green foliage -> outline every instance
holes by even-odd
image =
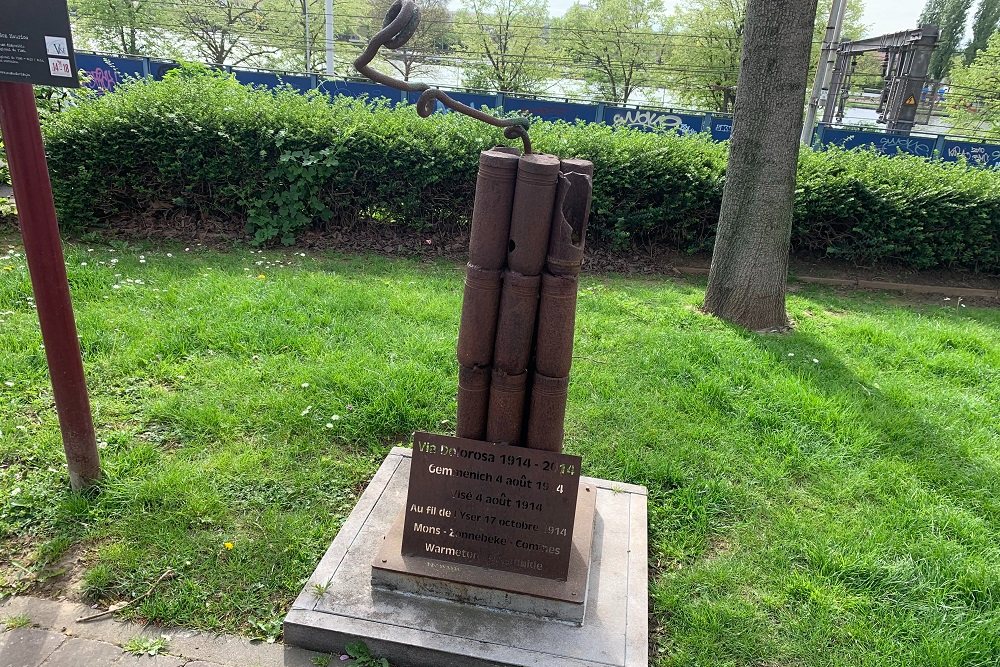
[[[12,615],[0,620],[0,626],[4,630],[12,630],[31,626],[32,620],[30,616],[23,614],[19,614],[17,615]]]
[[[469,52],[485,54],[480,62],[472,62],[465,68],[464,81],[469,87],[506,92],[537,92],[546,80],[560,78],[551,61],[552,50],[546,40],[544,25],[549,21],[547,0],[462,0],[461,8],[456,14],[456,28],[461,27],[460,38],[463,45]]]
[[[667,40],[651,34],[658,29],[665,32],[662,0],[596,0],[588,5],[574,4],[556,26],[566,33],[560,47],[581,71],[588,88],[598,99],[626,104],[637,87],[654,85],[656,80],[649,64],[663,61]]]
[[[973,134],[1000,140],[1000,96],[996,95],[1000,87],[1000,30],[989,39],[986,46],[969,65],[956,67],[951,74],[952,93],[947,97],[948,112],[956,134],[967,135]]]
[[[390,667],[388,660],[375,656],[364,642],[360,641],[356,641],[349,644],[345,647],[346,655],[351,659],[347,664],[357,667]]]
[[[1000,269],[1000,173],[956,163],[930,162],[918,157],[903,155],[888,157],[869,151],[845,151],[832,149],[822,152],[802,151],[800,155],[798,186],[792,236],[793,253],[800,255],[821,255],[867,264],[890,260],[917,268],[958,267],[994,272]]]
[[[140,656],[156,656],[166,652],[169,647],[169,637],[165,635],[154,637],[142,635],[136,635],[128,640],[122,647],[125,652]]]
[[[937,297],[924,306],[887,295],[799,286],[787,301],[796,329],[782,336],[751,334],[698,312],[705,292],[696,282],[586,275],[581,278],[566,431],[566,453],[583,456],[584,474],[648,487],[651,666],[993,667],[1000,652],[998,444],[996,419],[1000,405],[1000,310]],[[190,243],[68,243],[66,258],[106,474],[99,495],[72,494],[23,251],[0,264],[0,597],[43,557],[70,555],[85,568],[86,600],[104,605],[137,597],[169,566],[179,573],[119,615],[145,624],[261,636],[259,622],[286,613],[392,446],[417,429],[449,433],[455,417],[455,350],[464,272],[452,262],[411,261],[288,249],[222,251]],[[49,580],[64,573],[64,560],[40,573]],[[0,236],[0,249],[19,243],[13,235]]]
[[[938,41],[931,56],[929,67],[929,75],[933,81],[942,81],[951,69],[955,56],[959,53],[966,29],[967,17],[973,0],[927,0],[919,21],[920,25],[936,25],[940,30]]]
[[[965,50],[965,65],[970,64],[978,53],[985,48],[990,37],[1000,30],[1000,0],[980,0],[972,27],[972,36]]]
[[[60,222],[75,230],[142,218],[170,224],[229,226],[234,235],[245,226],[254,243],[291,242],[304,230],[368,219],[426,229],[466,226],[474,194],[478,152],[504,140],[498,130],[453,112],[421,120],[411,106],[395,109],[354,100],[243,87],[227,75],[186,65],[160,82],[136,81],[98,99],[84,101],[45,124]],[[919,268],[945,266],[994,271],[1000,268],[1000,177],[997,172],[903,157],[833,150],[801,154],[793,249],[801,255],[834,257],[853,262],[895,262]],[[704,137],[639,132],[600,125],[537,122],[530,130],[537,151],[591,159],[596,170],[590,244],[659,243],[687,252],[711,250],[724,181],[727,148]]]
[[[272,644],[276,642],[283,632],[283,615],[278,614],[264,617],[252,616],[246,620],[251,629],[250,635],[252,639],[264,641],[267,643]]]

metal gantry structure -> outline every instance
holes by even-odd
[[[847,6],[847,0],[833,0],[827,28],[824,37],[819,61],[814,79],[814,83],[807,107],[801,137],[801,143],[808,145],[812,143],[818,110],[827,101],[832,68],[835,64],[837,48],[839,44]]]
[[[824,110],[823,123],[828,124],[842,120],[852,76],[857,66],[857,58],[864,53],[881,52],[885,54],[885,81],[878,109],[879,113],[878,122],[885,123],[886,129],[906,134],[912,130],[924,88],[928,81],[928,71],[931,55],[938,42],[939,30],[937,26],[926,25],[915,29],[859,40],[844,42],[837,47],[837,56],[829,88],[830,92]]]

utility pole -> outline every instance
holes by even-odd
[[[27,262],[53,390],[53,397],[60,425],[72,489],[79,491],[97,483],[101,476],[100,461],[64,259],[32,84],[0,81],[0,136],[4,141]]]
[[[841,35],[844,20],[847,6],[847,0],[833,0],[829,19],[817,68],[812,92],[807,109],[801,136],[801,144],[811,145],[819,105],[827,103],[831,73]]]
[[[33,85],[67,88],[80,87],[66,0],[30,0],[15,2],[4,1],[5,12],[3,19],[4,36],[14,46],[3,53],[0,69],[0,139],[6,153],[26,259],[67,462],[71,487],[78,492],[97,483],[101,476],[100,460],[73,309]]]
[[[305,71],[311,71],[311,51],[308,0],[302,0],[304,22],[305,42]]]
[[[326,0],[326,14],[325,18],[326,38],[326,72],[328,76],[334,76],[334,4],[333,0]]]

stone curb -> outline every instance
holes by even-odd
[[[148,626],[114,620],[111,616],[85,623],[77,623],[77,618],[93,614],[94,610],[86,605],[55,601],[20,595],[0,603],[0,619],[23,614],[31,619],[31,627],[0,633],[0,667],[55,667],[85,664],[89,667],[238,667],[314,667],[313,659],[321,655],[286,645],[255,642],[236,636]],[[123,653],[121,646],[137,635],[153,637],[166,634],[170,639],[167,654],[154,658],[138,657]]]

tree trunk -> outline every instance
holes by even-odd
[[[816,13],[816,0],[749,0],[736,98],[726,180],[704,309],[709,313],[754,331],[786,327],[785,294],[798,154],[813,27]]]

